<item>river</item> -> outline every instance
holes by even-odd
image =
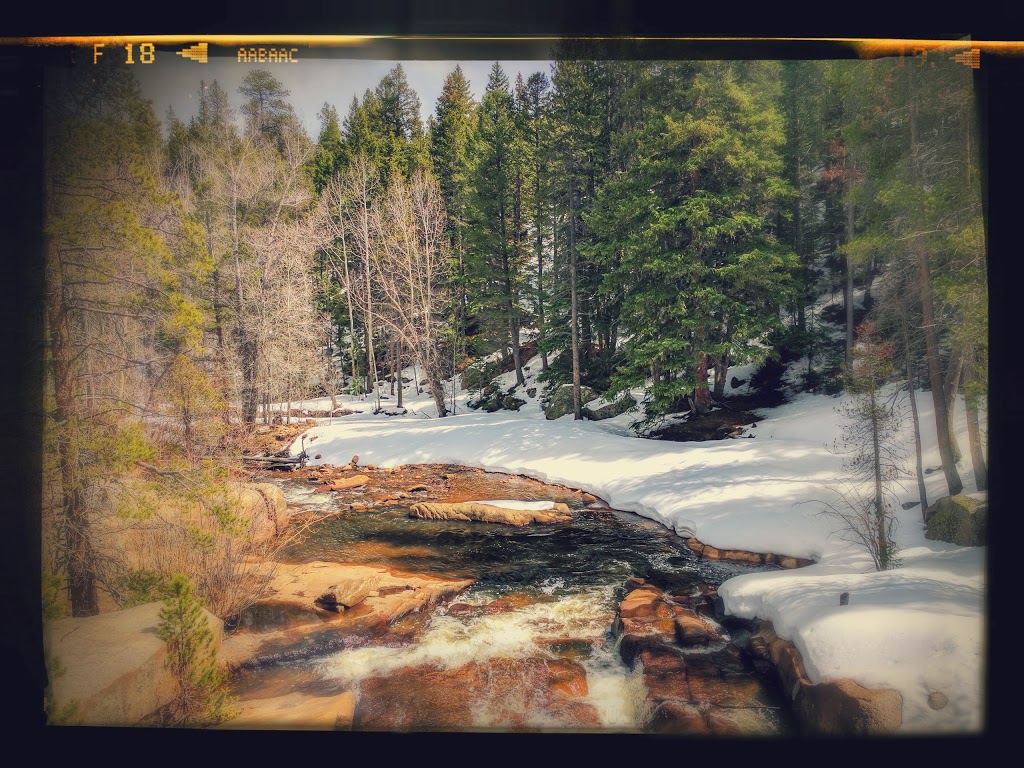
[[[652,707],[642,675],[623,663],[612,628],[630,577],[640,578],[673,595],[699,595],[734,575],[766,568],[698,558],[673,531],[635,514],[613,510],[571,491],[521,477],[449,467],[441,476],[446,501],[502,499],[565,502],[572,511],[572,523],[518,527],[475,522],[421,520],[410,517],[406,500],[337,512],[314,523],[299,540],[280,555],[282,562],[300,563],[318,560],[381,565],[407,572],[476,580],[464,593],[405,621],[384,637],[296,661],[265,665],[235,674],[232,691],[241,698],[297,690],[356,690],[359,702],[353,727],[358,730],[646,732],[651,721]],[[751,666],[742,670],[773,696],[772,706],[752,707],[743,727],[749,734],[787,735],[792,727],[774,684]],[[293,514],[331,512],[353,497],[318,492],[310,482],[279,475],[272,479],[282,488]]]

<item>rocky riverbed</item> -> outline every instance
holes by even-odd
[[[786,735],[794,730],[776,680],[731,640],[729,630],[689,605],[694,600],[711,609],[716,584],[736,573],[782,566],[756,558],[729,560],[634,514],[618,512],[590,494],[525,478],[448,465],[382,468],[353,461],[343,467],[309,467],[285,473],[259,473],[284,488],[293,520],[310,524],[302,542],[282,550],[270,593],[246,611],[225,640],[223,658],[231,666],[243,727],[258,727],[283,711],[310,711],[309,727],[340,727],[375,731],[539,731]],[[659,594],[671,613],[642,628],[638,623],[636,587]],[[704,645],[683,633],[684,645],[675,645],[678,624],[691,614],[695,626],[715,626]],[[478,513],[514,509],[516,499],[528,516],[498,519]],[[660,640],[669,641],[680,662],[670,670]],[[652,626],[665,636],[646,637]]]

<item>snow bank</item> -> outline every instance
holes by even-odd
[[[841,539],[832,520],[821,515],[822,502],[833,498],[829,485],[840,471],[841,458],[827,450],[838,431],[837,397],[806,395],[769,412],[744,439],[682,444],[631,437],[627,426],[639,416],[628,413],[606,421],[545,420],[536,397],[528,399],[522,386],[516,394],[528,400],[519,412],[464,413],[467,393],[458,393],[459,413],[446,419],[430,418],[430,402],[409,392],[410,417],[387,418],[366,413],[344,417],[308,430],[306,447],[324,463],[343,464],[355,453],[365,462],[385,466],[418,463],[452,463],[524,475],[589,491],[619,509],[632,511],[719,548],[758,551],[815,559],[818,563],[804,569],[750,574],[732,578],[718,589],[729,614],[772,620],[780,636],[792,640],[802,653],[811,682],[848,677],[865,686],[897,688],[903,696],[905,733],[970,733],[982,729],[985,634],[985,548],[965,548],[925,539],[920,506],[900,511],[897,535],[904,566],[894,571],[874,573],[869,556]],[[939,467],[930,394],[918,395],[926,469]],[[947,493],[941,470],[925,477],[930,502]],[[962,402],[954,417],[964,454],[968,453]],[[941,710],[931,710],[927,701],[931,691],[942,691],[950,700]],[[968,457],[960,466],[966,493],[976,491]],[[916,483],[909,477],[899,501],[916,501]],[[539,361],[533,361],[527,387],[539,371]],[[505,388],[514,384],[514,373],[501,376]],[[839,606],[841,592],[850,592],[849,605]],[[905,441],[913,447],[908,417]]]

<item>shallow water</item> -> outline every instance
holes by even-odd
[[[573,513],[572,524],[517,527],[410,518],[407,506],[396,505],[341,512],[312,524],[302,540],[285,551],[281,559],[292,562],[320,560],[384,565],[404,571],[476,579],[471,588],[426,616],[411,618],[417,628],[394,641],[343,650],[286,665],[296,688],[357,688],[365,729],[643,731],[650,714],[641,677],[621,661],[611,629],[628,578],[638,576],[673,594],[693,594],[753,567],[719,561],[699,560],[671,530],[637,515],[589,506],[575,493],[519,477],[467,471],[449,472],[445,501],[483,499],[551,500],[569,503]],[[292,510],[324,512],[341,503],[335,494],[316,494],[307,482],[279,479]],[[288,676],[279,667],[240,674],[234,689],[242,695],[286,687]],[[570,708],[566,698],[546,694],[552,680],[564,680],[574,697]],[[783,726],[766,709],[768,721],[752,730],[777,733]],[[364,696],[370,691],[389,700],[376,708]],[[451,695],[436,700],[438,687],[450,689]]]

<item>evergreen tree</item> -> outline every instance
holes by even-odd
[[[348,113],[343,123],[344,152],[347,157],[353,158],[360,154],[364,155],[375,169],[381,165],[380,159],[383,151],[379,120],[379,104],[372,90],[367,89],[361,101],[354,96],[350,104]]]
[[[635,93],[630,80],[635,71],[631,63],[590,60],[588,46],[566,48],[555,63],[552,78],[553,89],[548,104],[548,199],[553,219],[551,289],[549,304],[552,316],[542,349],[576,351],[559,359],[545,377],[554,382],[570,378],[601,390],[608,389],[610,375],[619,362],[618,339],[622,301],[622,288],[609,278],[618,263],[618,252],[593,225],[599,193],[622,165],[619,142],[624,124],[635,118]]]
[[[290,123],[298,122],[287,98],[290,92],[267,70],[252,70],[245,77],[238,91],[246,100],[242,107],[242,113],[246,119],[246,129],[252,135],[258,137],[283,151],[286,130]]]
[[[347,159],[337,112],[331,105],[325,103],[318,115],[321,127],[317,142],[316,152],[311,162],[310,173],[318,195],[333,176],[347,163]]]
[[[574,56],[568,50],[559,54],[552,77],[554,91],[551,100],[552,132],[549,146],[553,185],[550,191],[556,217],[556,252],[561,254],[554,267],[556,285],[552,299],[553,314],[560,317],[556,325],[568,329],[568,333],[546,335],[547,349],[568,349],[573,391],[574,419],[582,418],[581,388],[584,375],[584,361],[589,358],[589,341],[582,332],[586,300],[581,294],[582,275],[586,273],[581,252],[585,231],[584,212],[593,191],[596,125],[593,110],[593,85],[600,65]]]
[[[528,78],[522,98],[523,103],[519,112],[522,132],[528,148],[528,155],[531,161],[530,174],[533,180],[532,198],[533,205],[530,211],[530,226],[533,231],[534,245],[534,257],[536,261],[535,303],[543,372],[548,370],[548,352],[545,341],[546,328],[545,317],[545,305],[547,298],[544,275],[545,265],[548,261],[546,239],[551,227],[547,190],[549,186],[547,148],[549,137],[548,98],[550,85],[547,76],[542,72],[535,72]]]
[[[456,263],[455,273],[458,281],[458,301],[461,330],[464,335],[467,315],[465,247],[472,166],[472,147],[475,107],[467,81],[460,67],[456,67],[446,78],[436,104],[436,115],[429,132],[431,161],[443,196],[447,213],[446,231]]]
[[[981,206],[973,115],[970,73],[952,63],[914,59],[872,61],[861,78],[860,108],[845,128],[852,154],[865,170],[864,192],[858,217],[859,234],[845,249],[864,264],[871,261],[913,276],[912,294],[920,309],[920,334],[924,346],[928,385],[932,392],[940,455],[950,495],[961,492],[963,485],[957,466],[961,456],[951,424],[965,365],[977,347],[957,331],[970,326],[972,339],[988,336],[985,305],[961,298],[984,293]]]
[[[411,179],[415,170],[429,167],[428,146],[420,116],[420,100],[408,83],[401,64],[397,64],[381,81],[374,91],[375,97],[377,130],[381,148],[381,155],[378,159],[382,185],[385,190],[396,172],[407,180]]]
[[[226,690],[227,674],[218,667],[216,648],[213,643],[214,638],[204,614],[202,601],[194,594],[191,582],[186,576],[178,574],[167,584],[164,605],[160,610],[157,636],[167,644],[166,663],[179,688],[169,713],[169,724],[188,727],[215,725],[231,716],[231,701]]]
[[[522,317],[520,302],[523,281],[522,246],[524,239],[518,214],[521,204],[518,194],[525,185],[517,186],[517,181],[521,179],[522,141],[518,136],[513,112],[514,102],[506,76],[499,63],[494,62],[479,110],[474,142],[476,161],[473,170],[473,191],[470,198],[470,233],[467,256],[467,280],[476,299],[470,310],[478,312],[493,338],[505,337],[510,344],[517,383],[525,383],[520,356],[520,332]]]
[[[92,542],[90,493],[110,474],[147,455],[147,448],[138,438],[137,421],[149,401],[154,372],[166,356],[195,342],[202,316],[181,283],[189,271],[202,274],[202,260],[198,259],[194,231],[183,224],[178,198],[162,186],[164,151],[156,118],[131,74],[106,64],[86,74],[70,73],[58,79],[47,92],[45,264],[46,274],[47,390],[51,399],[44,435],[54,454],[53,476],[46,481],[46,548],[56,561],[52,570],[66,576],[72,615],[83,616],[98,613],[97,581],[103,574]]]
[[[814,382],[815,335],[806,315],[807,307],[816,301],[821,291],[819,283],[823,258],[827,253],[825,217],[823,213],[826,203],[821,180],[827,156],[828,143],[824,96],[826,92],[825,69],[822,62],[789,60],[781,63],[781,81],[780,110],[783,116],[786,139],[783,151],[787,179],[795,193],[784,201],[786,216],[780,217],[779,238],[793,250],[800,262],[795,312],[797,338],[794,347],[808,356],[808,383]]]
[[[787,191],[778,150],[783,141],[780,118],[765,87],[742,82],[737,68],[727,62],[690,63],[677,62],[650,67],[646,92],[661,95],[657,110],[632,130],[636,156],[633,167],[610,178],[600,192],[590,224],[621,260],[613,280],[623,287],[623,326],[632,337],[617,385],[621,389],[644,384],[649,379],[650,411],[656,414],[676,410],[684,400],[699,414],[712,406],[707,383],[708,367],[726,368],[729,363],[756,360],[765,354],[759,343],[779,324],[778,311],[791,296],[796,255],[779,245],[773,229],[777,206]]]

